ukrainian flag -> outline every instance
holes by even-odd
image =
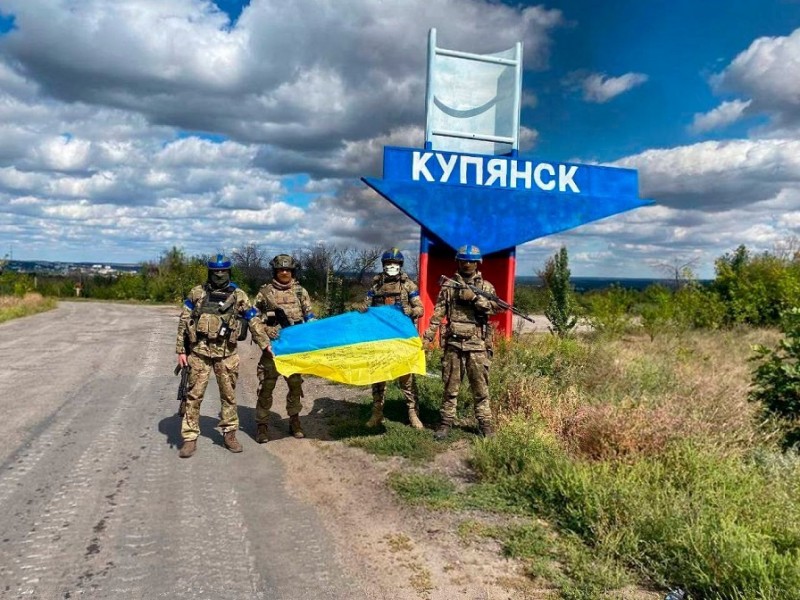
[[[426,374],[425,358],[421,340],[411,320],[398,309],[392,306],[382,306],[369,309],[366,313],[352,312],[288,328],[282,330],[279,338],[271,344],[278,372],[286,377],[296,373],[314,375],[345,384],[364,385],[391,380],[408,373]]]

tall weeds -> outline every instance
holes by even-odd
[[[633,570],[646,580],[663,587],[683,586],[696,598],[800,599],[800,458],[778,452],[774,430],[758,420],[759,408],[747,400],[751,373],[748,358],[753,344],[774,342],[777,332],[743,329],[725,332],[695,331],[669,337],[632,336],[561,339],[554,336],[536,336],[500,346],[494,362],[492,390],[501,431],[496,438],[474,446],[474,464],[485,483],[496,484],[515,502],[531,512],[548,516],[565,534],[578,536],[599,556]]]
[[[28,292],[21,296],[0,296],[0,322],[1,322],[49,310],[56,307],[56,300],[52,298],[45,298],[37,293]]]

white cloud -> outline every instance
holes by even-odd
[[[742,118],[745,111],[753,101],[744,101],[738,100],[726,101],[707,113],[695,113],[693,121],[690,130],[696,133],[701,133],[722,128],[735,122]]]
[[[88,0],[66,3],[59,0],[5,0],[2,13],[14,15],[16,28],[0,37],[0,244],[21,246],[28,257],[77,257],[98,251],[97,260],[142,260],[176,244],[192,253],[241,244],[243,240],[292,249],[323,240],[349,244],[402,244],[416,248],[417,226],[354,178],[363,175],[380,175],[382,145],[420,146],[423,136],[427,28],[437,26],[440,46],[481,53],[524,43],[526,69],[546,68],[552,31],[563,24],[562,12],[541,7],[513,7],[485,0],[411,0],[402,3],[362,0],[327,6],[313,0],[252,0],[234,24],[208,0]],[[528,148],[536,142],[537,132],[523,127],[521,140]],[[300,185],[293,174],[308,174]]]
[[[113,3],[91,0],[66,6],[53,0],[7,0],[4,10],[15,15],[18,29],[0,38],[0,53],[22,73],[56,98],[128,110],[142,114],[151,122],[193,130],[216,131],[241,142],[266,144],[285,150],[331,149],[346,141],[361,141],[423,121],[426,36],[429,27],[438,26],[440,45],[478,52],[495,51],[522,39],[528,68],[546,65],[551,30],[564,22],[560,12],[539,7],[516,8],[480,0],[410,0],[400,3],[386,3],[381,0],[352,0],[344,11],[340,6],[322,6],[314,0],[255,0],[246,7],[234,27],[228,27],[227,18],[210,3],[199,0],[148,1],[122,0]]]
[[[712,77],[711,81],[713,88],[719,92],[729,92],[749,99],[748,114],[765,113],[771,120],[762,133],[784,135],[792,131],[796,136],[800,123],[800,92],[797,83],[800,79],[800,27],[787,36],[763,37],[757,39],[744,51],[737,56],[723,71]]]
[[[585,77],[581,83],[581,88],[583,92],[583,99],[589,102],[600,103],[605,103],[617,96],[630,90],[633,88],[642,84],[648,80],[648,76],[644,74],[631,72],[618,77],[610,77],[604,74],[596,73],[592,73]]]

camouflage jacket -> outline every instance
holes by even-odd
[[[487,318],[501,310],[497,303],[480,296],[470,301],[463,300],[464,290],[445,285],[440,290],[429,326],[424,336],[432,339],[440,325],[446,318],[446,323],[440,343],[442,347],[451,346],[462,350],[481,351],[491,347],[492,335],[491,327]],[[477,272],[471,280],[465,280],[458,273],[452,278],[459,283],[467,283],[495,296],[495,290],[492,284],[482,278],[481,273]]]
[[[373,278],[372,287],[367,291],[363,306],[367,307],[387,305],[400,305],[405,315],[410,317],[414,322],[423,315],[424,309],[419,294],[418,287],[405,273],[401,273],[394,281],[387,281],[385,274],[381,273]]]
[[[270,339],[277,339],[282,328],[308,321],[315,318],[312,311],[310,298],[308,293],[298,282],[294,281],[288,285],[283,285],[274,280],[261,287],[253,303],[258,312],[257,316],[250,320],[250,331],[255,342],[262,350],[267,347]]]
[[[247,294],[232,283],[224,292],[212,292],[204,284],[192,288],[184,302],[179,319],[175,352],[179,354],[191,352],[213,358],[226,357],[236,352],[238,338],[249,317],[250,304]]]

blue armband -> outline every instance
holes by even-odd
[[[187,297],[184,301],[184,306],[190,310],[191,311],[193,311],[195,307],[195,304],[188,298]]]
[[[243,316],[246,322],[250,320],[254,317],[258,315],[258,311],[256,308],[252,307],[246,311]]]
[[[414,298],[419,296],[419,292],[415,290],[409,293],[408,292],[408,297],[409,301]]]
[[[309,320],[316,319],[316,317],[313,312],[309,312],[304,318],[304,322],[308,322]]]
[[[372,298],[374,295],[374,294],[373,290],[369,289],[366,294],[368,298]]]

